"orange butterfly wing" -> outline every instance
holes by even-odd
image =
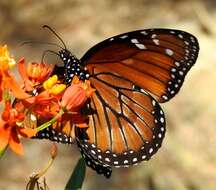
[[[165,132],[165,117],[157,101],[162,102],[168,101],[171,98],[178,92],[184,80],[186,74],[197,59],[199,48],[196,38],[188,33],[176,30],[161,29],[143,30],[122,34],[103,41],[92,48],[83,56],[81,60],[86,66],[90,74],[90,80],[96,91],[89,104],[89,108],[92,113],[89,117],[89,129],[77,129],[76,132],[78,143],[82,150],[86,153],[107,166],[126,166],[138,163],[143,160],[148,160],[155,153],[161,145]]]
[[[88,109],[91,109],[91,115],[89,121],[89,128],[85,129],[76,128],[76,135],[80,144],[84,151],[93,156],[103,163],[112,166],[126,166],[138,163],[143,160],[148,160],[158,149],[161,145],[165,132],[165,117],[163,112],[156,100],[153,98],[145,91],[136,86],[131,82],[129,80],[114,74],[100,72],[102,70],[96,70],[99,72],[94,74],[94,78],[91,79],[93,87],[97,89],[90,101]]]
[[[159,29],[150,30],[143,30],[122,34],[101,42],[88,51],[81,60],[86,64],[90,74],[94,73],[94,69],[100,67],[105,72],[115,73],[126,78],[155,96],[156,100],[163,102],[167,101],[177,93],[182,85],[186,74],[197,59],[199,48],[196,38],[189,33],[177,30]]]

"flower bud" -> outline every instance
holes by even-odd
[[[61,105],[62,107],[66,108],[66,110],[74,111],[78,111],[83,105],[86,102],[87,98],[86,94],[86,90],[81,87],[79,86],[81,85],[71,85],[71,86],[67,88],[63,95]]]

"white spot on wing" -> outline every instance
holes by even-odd
[[[175,53],[170,49],[166,49],[165,52],[167,55],[171,56]]]
[[[189,45],[189,42],[188,41],[184,41],[185,44],[188,45]]]
[[[149,34],[145,31],[141,31],[140,33],[144,35],[148,35]]]
[[[164,100],[168,100],[168,97],[165,95],[164,95],[162,97]]]
[[[105,158],[105,161],[110,162],[110,159],[109,158]]]
[[[181,75],[184,75],[184,72],[183,71],[179,71],[180,76]]]
[[[124,35],[119,37],[122,39],[124,39],[128,37],[128,35]]]
[[[140,49],[146,49],[145,45],[137,43],[135,45]]]
[[[110,38],[109,41],[113,41],[114,39],[115,38]]]
[[[184,37],[182,36],[184,35],[180,34],[177,36],[182,39]]]
[[[172,68],[171,70],[172,72],[176,72],[176,68]]]
[[[90,151],[94,154],[95,154],[97,153],[93,150]]]
[[[146,155],[144,155],[143,154],[142,159],[145,159],[146,157]]]
[[[153,148],[150,148],[149,151],[150,155],[153,151]]]
[[[133,158],[133,160],[131,161],[136,162],[137,160],[137,158]]]
[[[156,38],[156,36],[158,35],[154,34],[150,37],[152,38]]]
[[[175,64],[178,68],[180,65],[180,63],[179,62],[175,62]]]
[[[131,42],[134,43],[139,43],[137,39],[131,39]]]
[[[161,123],[164,123],[164,118],[162,116],[160,119]]]
[[[159,39],[153,39],[153,41],[156,45],[160,45]]]

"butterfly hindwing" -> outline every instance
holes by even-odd
[[[87,151],[89,150],[87,150],[85,145],[80,143],[78,139],[77,141],[77,144],[79,149],[80,149],[81,154],[85,161],[86,165],[94,170],[99,174],[103,174],[105,177],[109,178],[111,175],[112,171],[111,167],[105,164],[104,164],[98,159],[93,155],[92,154]]]
[[[127,166],[135,164],[144,160],[149,160],[154,153],[156,153],[161,145],[165,132],[165,117],[163,112],[156,100],[149,94],[128,80],[116,75],[104,73],[99,71],[100,72],[94,74],[93,86],[96,90],[89,104],[89,109],[93,111],[89,118],[89,128],[83,129],[76,128],[76,137],[80,140],[80,144],[86,147],[89,153],[105,164],[118,167],[121,166]]]

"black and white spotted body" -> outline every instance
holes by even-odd
[[[72,56],[71,52],[66,49],[59,51],[60,58],[61,58],[64,64],[64,70],[65,68],[64,75],[65,79],[64,79],[67,84],[71,83],[72,80],[75,75],[81,80],[88,80],[89,76],[89,74],[87,70],[83,64],[82,64],[80,60],[73,55]]]

